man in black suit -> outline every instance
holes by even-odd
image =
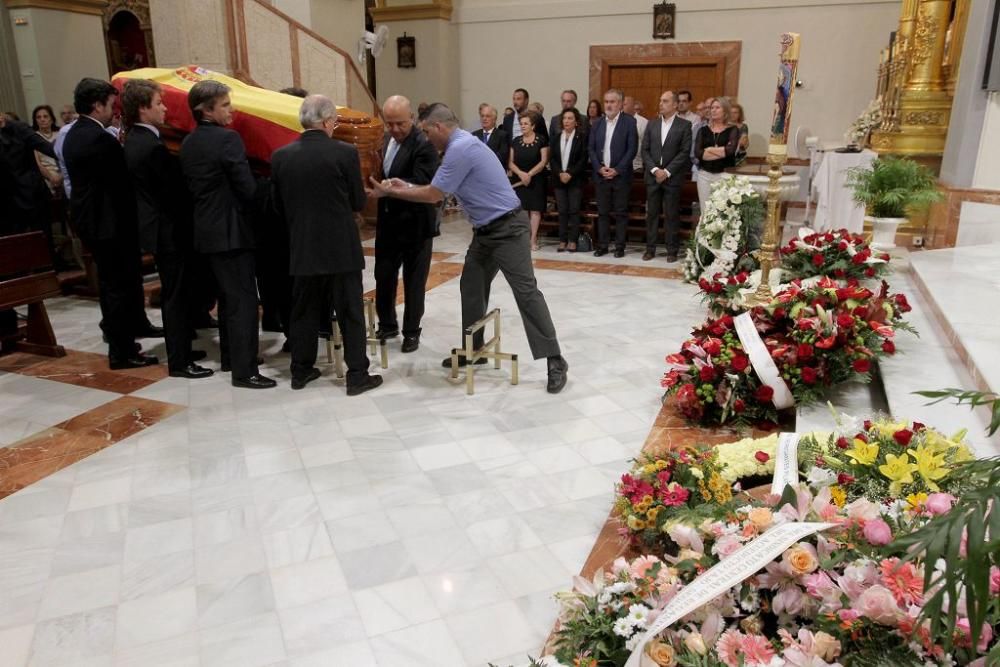
[[[161,304],[170,376],[197,379],[211,376],[213,371],[198,365],[191,349],[192,328],[188,320],[190,279],[187,273],[186,260],[191,248],[191,222],[192,208],[177,158],[170,154],[160,137],[159,128],[165,125],[166,107],[163,103],[160,86],[150,80],[138,79],[126,82],[122,96],[123,122],[127,130],[124,145],[124,154],[136,195],[139,241],[143,250],[153,253],[161,283]],[[202,358],[205,352],[200,352],[197,358]]]
[[[609,89],[604,96],[604,115],[594,123],[588,138],[589,153],[595,184],[598,213],[598,239],[593,255],[599,257],[608,253],[610,242],[610,218],[614,216],[616,223],[616,249],[614,254],[616,258],[624,258],[628,218],[627,210],[633,171],[633,161],[638,149],[638,137],[635,119],[622,111],[624,95],[620,89]]]
[[[114,102],[118,92],[109,82],[85,77],[74,90],[74,102],[79,118],[67,134],[63,147],[63,155],[72,184],[71,201],[72,218],[79,237],[90,251],[97,266],[102,318],[101,327],[109,346],[109,364],[112,371],[158,364],[156,357],[142,355],[138,350],[135,341],[138,326],[144,321],[141,260],[137,229],[136,203],[121,145],[106,129],[114,115]]]
[[[419,349],[420,324],[424,311],[426,284],[431,261],[433,237],[438,235],[437,208],[431,204],[418,204],[392,198],[383,198],[378,201],[378,213],[375,243],[376,308],[379,322],[378,337],[391,338],[399,334],[396,306],[398,275],[402,267],[405,306],[402,331],[403,335],[402,352],[407,353]],[[437,150],[414,124],[410,101],[402,96],[391,96],[383,105],[383,119],[387,132],[384,142],[383,171],[385,178],[397,178],[418,185],[430,184],[439,164]]]
[[[259,339],[254,254],[254,237],[249,214],[255,200],[256,184],[250,170],[242,140],[237,133],[226,128],[232,121],[232,109],[228,86],[216,81],[204,80],[195,84],[189,92],[188,104],[198,125],[184,140],[179,154],[184,176],[194,200],[194,250],[207,255],[219,289],[219,330],[223,372],[232,370],[232,386],[257,389],[275,387],[276,381],[259,373],[257,357]]]
[[[510,143],[515,138],[521,135],[520,120],[520,116],[527,112],[530,99],[528,91],[523,88],[517,88],[512,95],[512,103],[513,113],[505,116],[502,122],[502,127],[506,133]],[[507,156],[504,160],[505,169],[507,162]]]
[[[331,302],[343,334],[347,377],[347,395],[354,396],[382,385],[382,376],[368,374],[362,279],[364,260],[355,214],[363,210],[366,200],[358,152],[354,146],[331,138],[337,123],[336,105],[323,95],[309,95],[302,104],[298,118],[305,130],[297,141],[274,152],[272,159],[272,197],[276,210],[287,223],[290,239],[290,270],[293,277],[293,300],[290,330],[292,389],[300,389],[321,375],[315,365],[320,324],[329,321]]]
[[[667,262],[676,262],[678,258],[680,221],[679,214],[680,191],[689,170],[692,138],[691,123],[677,114],[678,94],[669,90],[661,94],[659,101],[659,116],[649,122],[642,139],[641,151],[644,177],[647,191],[646,250],[642,259],[648,261],[654,258],[661,210],[665,213]]]
[[[560,242],[556,252],[576,252],[579,234],[580,212],[583,186],[588,158],[587,140],[579,128],[580,114],[574,107],[562,112],[559,132],[550,137],[550,170],[554,178],[554,190],[559,217],[559,228]]]
[[[0,113],[0,210],[4,211],[3,219],[0,223],[0,235],[19,233],[34,230],[42,231],[49,216],[47,201],[48,191],[37,164],[34,152],[38,151],[55,158],[53,145],[24,123],[8,119],[6,114]]]
[[[550,143],[563,131],[562,120],[562,115],[565,111],[576,108],[578,96],[575,90],[569,89],[562,91],[560,98],[561,107],[560,111],[551,117],[548,132]],[[587,133],[579,123],[577,129],[583,136]],[[587,120],[584,115],[581,120]]]
[[[497,111],[493,106],[483,102],[479,107],[479,116],[482,127],[472,133],[475,137],[484,142],[496,155],[506,171],[509,158],[510,136],[504,129],[496,126],[497,116]]]

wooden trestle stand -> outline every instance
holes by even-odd
[[[505,353],[500,351],[501,333],[500,309],[496,308],[489,312],[481,319],[465,329],[464,336],[464,348],[453,348],[451,352],[451,379],[457,379],[459,370],[459,357],[466,358],[466,390],[468,395],[474,395],[474,383],[475,361],[482,358],[492,359],[494,363],[494,368],[499,370],[502,359],[512,362],[511,385],[517,385],[519,381],[518,376],[518,361],[517,354]],[[493,336],[478,350],[474,348],[473,342],[474,334],[484,329],[491,321],[493,325]]]

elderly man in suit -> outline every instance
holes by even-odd
[[[292,389],[301,389],[321,375],[315,365],[320,324],[329,319],[330,305],[334,307],[343,334],[347,375],[347,395],[354,396],[382,385],[382,376],[368,374],[362,280],[364,260],[355,214],[363,210],[366,200],[358,152],[354,146],[332,138],[337,122],[337,109],[331,99],[321,95],[310,95],[301,103],[299,121],[305,129],[298,140],[274,152],[272,159],[272,198],[276,210],[288,225],[290,244],[290,271],[293,278],[293,300],[290,330]]]
[[[75,226],[81,239],[92,254],[97,265],[102,318],[101,327],[109,346],[109,365],[112,370],[135,368],[158,363],[157,358],[140,353],[135,342],[138,322],[144,319],[140,247],[138,242],[136,204],[122,147],[106,129],[114,117],[114,102],[118,92],[109,82],[85,77],[74,90],[74,105],[80,117],[67,134],[63,146],[63,154],[72,183],[71,208]]]
[[[195,84],[189,92],[188,104],[198,125],[182,142],[180,159],[184,176],[194,200],[194,250],[207,256],[219,290],[219,330],[223,372],[232,370],[232,386],[255,389],[271,388],[277,384],[274,380],[260,374],[258,364],[259,329],[254,254],[255,241],[250,218],[256,195],[257,187],[248,163],[242,138],[227,127],[232,121],[232,108],[228,86],[217,81],[205,80]]]
[[[505,116],[502,122],[502,126],[510,142],[515,138],[521,136],[520,116],[527,112],[530,99],[528,91],[523,88],[516,88],[512,95],[512,105],[513,113]]]
[[[614,216],[616,224],[615,242],[616,246],[614,257],[624,258],[628,217],[627,209],[632,177],[632,164],[638,149],[638,137],[635,119],[622,111],[624,96],[620,89],[610,89],[604,95],[604,115],[595,122],[589,135],[589,154],[595,182],[598,211],[598,239],[593,256],[599,257],[608,253],[610,242],[610,218]]]
[[[690,166],[690,158],[692,139],[691,123],[677,114],[678,94],[668,90],[661,94],[659,101],[659,116],[649,122],[642,141],[641,152],[647,193],[646,250],[642,259],[648,261],[655,257],[661,209],[665,214],[667,262],[677,262],[679,247],[679,209],[680,191]]]
[[[165,123],[166,107],[162,100],[160,85],[152,81],[137,79],[126,82],[122,97],[123,121],[127,129],[124,152],[135,192],[139,225],[139,241],[143,250],[153,253],[161,283],[161,303],[170,376],[197,379],[212,376],[214,372],[195,363],[205,352],[192,353],[191,345],[192,328],[188,320],[190,281],[185,265],[191,249],[191,220],[192,210],[178,159],[169,152],[160,137],[160,129]]]
[[[398,275],[402,267],[404,294],[403,340],[401,352],[408,353],[418,350],[421,330],[420,324],[424,311],[426,284],[432,256],[432,238],[438,235],[437,208],[431,204],[406,202],[398,199],[384,198],[379,200],[375,244],[376,307],[379,323],[378,337],[391,338],[399,334],[396,306]],[[431,182],[439,164],[438,152],[415,125],[410,101],[402,96],[392,96],[383,103],[383,119],[387,132],[384,143],[383,172],[386,178],[397,178],[416,185],[425,185]]]
[[[502,127],[497,126],[497,109],[486,102],[479,105],[479,116],[482,127],[471,134],[484,143],[496,154],[505,169],[509,158],[510,136]]]

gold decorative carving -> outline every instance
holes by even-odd
[[[106,31],[109,27],[112,19],[119,11],[127,11],[135,15],[139,22],[140,26],[143,30],[151,30],[152,27],[150,15],[149,0],[111,0],[106,6],[103,12],[103,22]]]
[[[107,0],[6,0],[8,9],[23,8],[38,8],[101,16],[107,4]]]
[[[935,20],[924,5],[919,11],[915,28],[912,38],[912,47],[909,51],[909,66],[911,74],[914,69],[928,60],[931,56],[931,52],[935,39]]]
[[[940,125],[942,122],[942,115],[940,112],[926,111],[913,111],[907,113],[904,117],[903,123],[907,125]]]
[[[369,9],[373,19],[376,23],[396,21],[432,19],[451,20],[453,9],[452,0],[436,0],[432,2],[419,4],[392,6],[384,6],[384,2],[377,7]]]

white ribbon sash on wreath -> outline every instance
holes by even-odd
[[[624,667],[641,667],[646,644],[672,625],[733,587],[738,585],[763,568],[795,543],[808,536],[836,525],[832,523],[804,522],[783,523],[772,528],[712,567],[679,592],[665,607],[655,621],[647,630],[633,650]]]
[[[797,455],[797,447],[799,440],[799,434],[783,432],[779,436],[778,444],[776,449],[775,468],[770,493],[778,495],[782,494],[787,485],[794,486],[798,484],[799,478]]]
[[[748,355],[755,372],[762,383],[772,389],[773,393],[772,402],[777,409],[784,409],[794,405],[795,401],[787,385],[781,377],[777,367],[757,331],[749,312],[745,312],[734,318],[735,329],[744,350]]]

